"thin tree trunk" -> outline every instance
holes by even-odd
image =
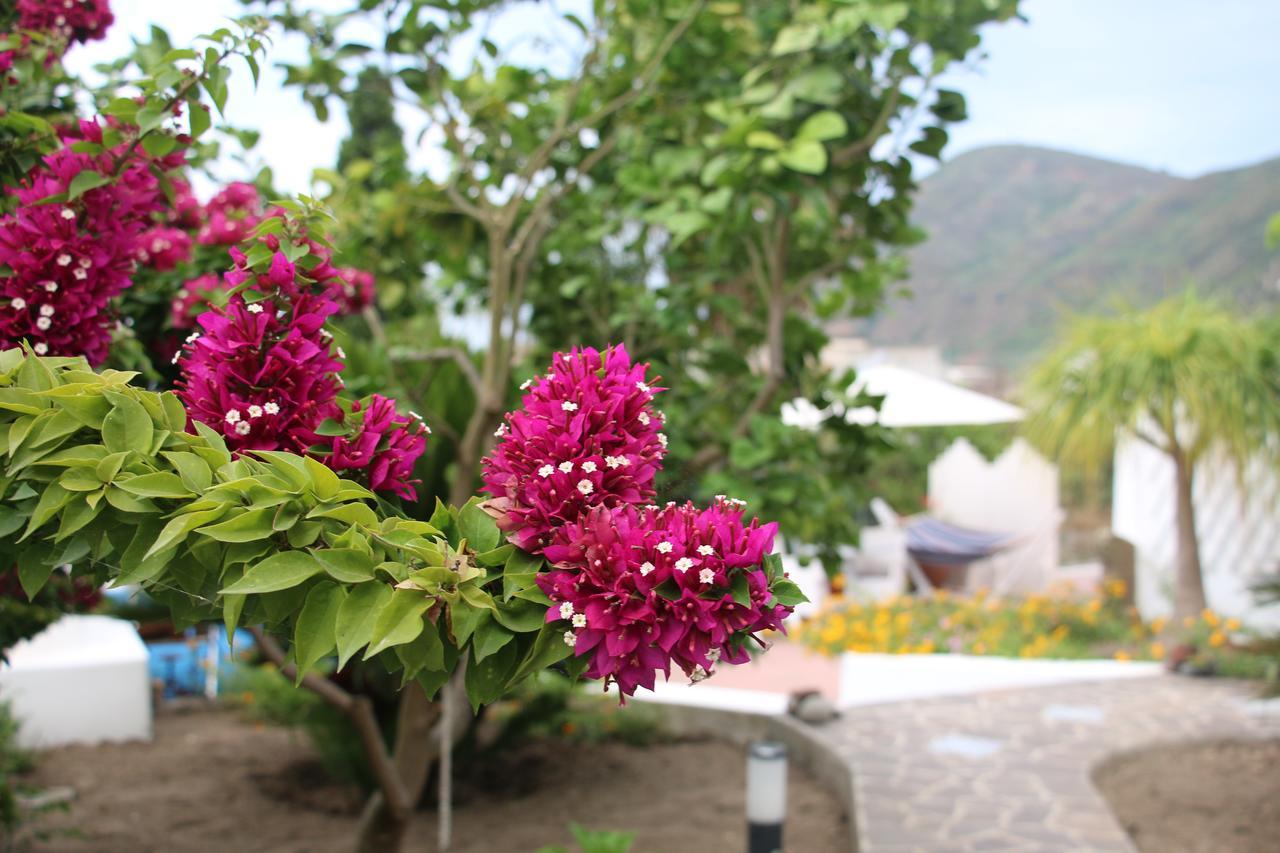
[[[1174,618],[1175,624],[1180,624],[1183,618],[1198,615],[1206,606],[1198,544],[1193,495],[1193,463],[1181,452],[1174,454],[1176,474],[1176,533],[1177,537]]]
[[[440,703],[428,700],[424,691],[411,684],[402,692],[398,713],[394,759],[398,773],[414,804],[420,801],[432,765],[439,755],[444,722],[440,718]],[[357,834],[356,853],[394,853],[402,849],[413,814],[397,815],[380,792],[375,792],[369,799],[361,816]],[[441,690],[454,692],[454,705],[467,707],[461,675],[464,669],[460,669]],[[470,719],[469,714],[455,714],[447,734],[454,742],[465,733]]]

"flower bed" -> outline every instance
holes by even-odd
[[[1265,677],[1271,659],[1252,650],[1253,636],[1236,619],[1224,618],[1210,609],[1174,627],[1161,618],[1143,623],[1134,608],[1125,602],[1125,583],[1112,580],[1095,595],[1050,593],[998,598],[981,591],[969,597],[959,597],[942,590],[929,597],[898,597],[878,604],[837,598],[793,632],[797,641],[827,655],[851,652],[902,654],[946,653],[1029,658],[1148,660],[1167,660],[1199,669],[1246,677]]]

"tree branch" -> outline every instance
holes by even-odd
[[[846,166],[865,154],[870,150],[884,133],[901,100],[901,90],[902,80],[898,79],[886,100],[881,112],[866,134],[859,140],[835,151],[831,157],[832,163],[837,166]]]
[[[583,178],[611,152],[617,143],[617,136],[612,134],[579,163],[574,178],[566,181],[554,190],[548,190],[537,198],[533,208],[518,229],[509,247],[512,254],[518,255],[523,251],[531,233],[550,212],[553,205],[565,196],[579,184]]]
[[[459,368],[477,395],[482,388],[481,377],[470,357],[464,350],[456,347],[443,347],[427,350],[412,350],[394,349],[389,353],[389,357],[396,361],[421,362],[453,361]]]
[[[414,804],[386,747],[370,701],[367,697],[349,693],[331,681],[314,673],[306,673],[300,683],[350,719],[358,732],[365,753],[383,796],[397,818],[406,819],[411,814]],[[249,629],[264,656],[278,668],[282,676],[295,681],[298,673],[295,664],[287,662],[287,656],[277,641],[256,625]]]

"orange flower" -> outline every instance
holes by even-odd
[[[1216,648],[1224,645],[1227,640],[1226,635],[1220,631],[1214,631],[1209,638],[1210,645]]]
[[[1126,661],[1131,660],[1132,656],[1127,650],[1119,650],[1114,653],[1114,659],[1118,661]]]

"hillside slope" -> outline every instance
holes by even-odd
[[[1269,252],[1262,241],[1265,222],[1280,209],[1280,159],[1190,180],[1094,158],[1025,146],[997,146],[973,151],[954,158],[922,183],[914,218],[928,233],[928,240],[910,251],[910,299],[893,299],[869,329],[876,343],[938,343],[952,357],[978,359],[1013,368],[1023,363],[1048,341],[1065,311],[1105,309],[1118,298],[1145,305],[1192,282],[1200,289],[1249,306],[1277,299],[1280,253]]]

